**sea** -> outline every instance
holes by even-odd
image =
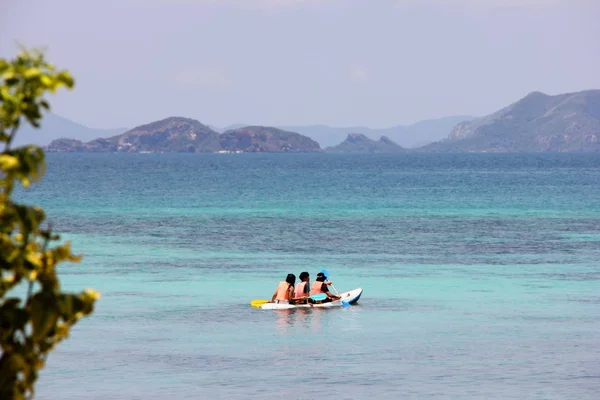
[[[202,154],[82,154],[48,153],[46,176],[27,190],[17,191],[18,200],[43,207],[54,230],[84,258],[81,262],[60,264],[59,272],[64,291],[79,291],[92,287],[103,294],[92,315],[79,321],[68,338],[51,354],[36,384],[36,399],[144,399],[579,399],[600,399],[600,154]],[[252,299],[268,299],[288,273],[309,272],[312,280],[321,269],[327,269],[336,290],[364,289],[359,303],[348,308],[264,310],[249,306]]]

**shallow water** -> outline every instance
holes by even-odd
[[[81,263],[62,266],[63,286],[72,291],[94,286],[103,295],[93,316],[83,320],[51,356],[37,386],[37,399],[289,398],[312,399],[325,396],[343,399],[427,399],[597,399],[600,377],[600,155],[540,154],[423,154],[379,155],[279,154],[203,155],[185,154],[48,154],[48,174],[38,186],[19,197],[45,207],[54,226],[85,257]],[[310,271],[312,278],[322,268],[328,269],[337,289],[365,288],[360,304],[346,309],[271,311],[250,308],[249,300],[269,297],[288,272]]]

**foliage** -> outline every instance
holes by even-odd
[[[65,293],[61,291],[56,268],[59,263],[65,261],[79,262],[80,256],[72,255],[69,242],[51,248],[50,243],[60,239],[45,222],[45,213],[40,207],[15,203],[12,198],[15,185],[20,184],[25,188],[42,176],[45,171],[45,159],[43,149],[33,145],[11,149],[11,144],[19,127],[24,121],[39,128],[43,110],[49,110],[50,106],[43,96],[64,87],[70,89],[74,86],[74,80],[67,71],[57,71],[54,66],[46,61],[42,52],[24,50],[13,60],[0,59],[0,142],[4,144],[4,149],[0,156],[0,342],[1,349],[0,366],[0,399],[24,399],[33,397],[35,381],[51,350],[60,341],[68,336],[70,327],[82,317],[91,313],[99,294],[91,289],[78,294]],[[23,288],[21,295],[17,294]]]

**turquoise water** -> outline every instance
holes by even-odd
[[[234,398],[351,399],[597,399],[600,382],[600,155],[538,154],[424,154],[380,155],[276,154],[207,155],[181,154],[48,154],[48,174],[38,186],[19,197],[45,207],[53,224],[85,259],[79,264],[64,264],[61,270],[64,287],[73,291],[92,286],[104,294],[93,316],[81,321],[50,358],[37,386],[37,399],[230,399]],[[360,304],[346,309],[271,311],[250,308],[249,300],[269,297],[286,274],[309,270],[313,278],[322,267],[331,273],[336,289],[365,288]]]

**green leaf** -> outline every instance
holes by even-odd
[[[36,294],[31,298],[30,305],[30,309],[33,332],[32,331],[33,340],[37,342],[42,340],[47,337],[50,332],[55,328],[59,315],[59,313],[57,309],[56,298],[53,293],[41,292]]]
[[[63,294],[59,296],[57,303],[61,318],[66,321],[73,319],[75,313],[74,308],[74,296],[71,294]]]
[[[29,80],[34,79],[40,77],[42,73],[40,69],[38,68],[33,67],[26,70],[23,74],[24,78]]]
[[[15,86],[18,82],[19,84],[19,80],[20,79],[16,78],[5,79],[5,84],[9,87]]]
[[[13,334],[17,330],[23,330],[29,318],[29,315],[27,311],[17,307],[21,299],[13,298],[9,298],[0,308],[0,338],[4,340]]]
[[[5,299],[0,309],[14,308],[18,306],[20,304],[21,300],[20,298],[9,298]]]
[[[18,298],[7,298],[0,308],[0,340],[3,342],[12,336],[15,330],[22,330],[28,318],[28,313],[18,307],[21,300]]]
[[[10,155],[6,154],[2,154],[1,156],[0,154],[0,169],[4,171],[6,171],[14,169],[18,167],[19,165],[19,161],[17,157]]]
[[[67,72],[66,71],[62,71],[57,75],[57,79],[58,81],[63,83],[64,84],[69,88],[73,87],[74,85],[74,80],[71,75]]]
[[[7,72],[5,72],[2,77],[5,81],[12,79],[17,79],[15,72],[11,71]]]
[[[26,363],[25,359],[21,354],[15,353],[4,353],[0,359],[0,390],[5,391],[1,389],[4,389],[7,385],[11,381],[16,379],[18,373],[23,370]],[[4,399],[3,395],[1,398]]]

